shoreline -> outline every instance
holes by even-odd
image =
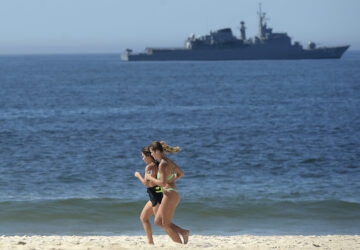
[[[190,235],[189,244],[183,245],[173,243],[167,235],[154,235],[154,239],[155,245],[148,245],[146,236],[51,236],[39,236],[0,236],[0,249],[90,249],[122,249],[176,249],[180,248],[189,249],[275,249],[273,248],[287,249],[360,249],[360,235],[334,235],[320,236],[314,235],[310,236],[294,235],[272,236],[262,236],[246,235],[226,236],[208,235],[210,236],[198,235]]]

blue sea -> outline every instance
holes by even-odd
[[[237,234],[271,235],[288,234],[297,235],[360,234],[360,52],[348,51],[341,60],[245,61],[192,62],[121,62],[119,54],[95,55],[34,55],[0,56],[0,235],[145,235],[139,216],[148,198],[145,187],[133,176],[135,171],[143,172],[145,166],[141,158],[141,148],[156,140],[165,140],[169,145],[182,147],[182,151],[170,156],[182,169],[185,175],[177,184],[181,195],[181,201],[175,213],[174,222],[196,234],[232,235]],[[164,234],[161,229],[154,226],[154,234]]]

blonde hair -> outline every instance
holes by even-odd
[[[176,153],[180,151],[181,150],[180,147],[172,147],[168,145],[167,145],[165,141],[154,141],[150,146],[154,151],[159,150],[164,153],[166,154],[171,153]]]
[[[167,145],[165,141],[160,141],[161,146],[162,145],[164,152],[165,153],[172,153],[170,154],[176,153],[182,150],[181,149],[179,146],[173,147],[172,147],[168,145]]]
[[[157,150],[161,150],[159,151],[162,152],[166,154],[173,154],[179,152],[181,150],[180,147],[170,147],[170,146],[165,143],[167,142],[161,141],[154,141],[150,146],[151,149],[155,151]]]

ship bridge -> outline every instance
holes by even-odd
[[[223,28],[225,29],[220,29],[215,31],[211,31],[209,35],[205,35],[198,38],[193,37],[192,35],[186,42],[186,43],[185,47],[189,49],[190,49],[213,46],[226,46],[238,42],[238,40],[233,34],[231,28]]]

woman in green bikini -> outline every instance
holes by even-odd
[[[163,228],[164,230],[170,237],[174,242],[187,244],[189,235],[189,231],[181,228],[171,223],[176,208],[180,201],[180,196],[175,184],[175,181],[179,179],[183,176],[183,173],[179,167],[169,158],[165,157],[164,153],[174,153],[180,151],[180,148],[178,147],[173,148],[168,146],[164,141],[160,142],[156,141],[151,144],[150,149],[152,155],[159,163],[157,178],[155,178],[149,174],[146,174],[145,179],[150,181],[155,184],[162,187],[164,192],[162,201],[158,210],[155,216],[155,224]],[[183,243],[179,235],[179,233],[183,238]]]

